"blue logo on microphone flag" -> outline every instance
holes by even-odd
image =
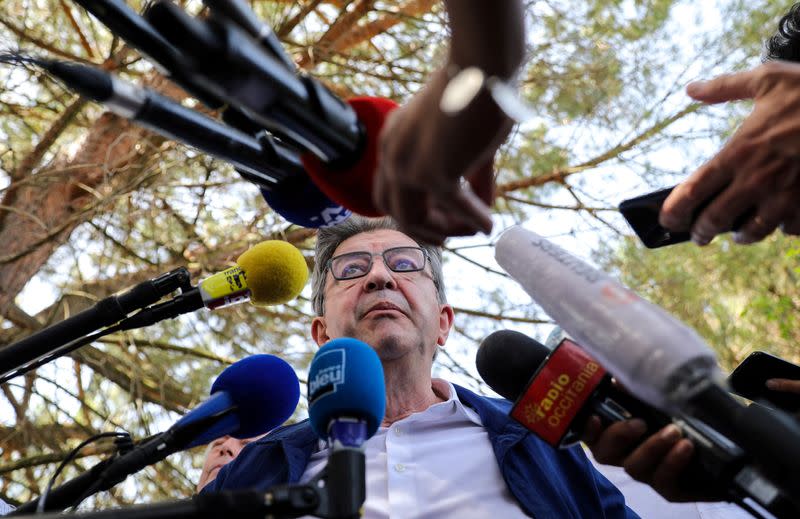
[[[308,396],[309,404],[326,395],[336,392],[338,386],[345,382],[345,353],[344,349],[333,349],[328,351],[319,353],[314,360],[309,371],[309,394]]]

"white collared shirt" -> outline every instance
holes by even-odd
[[[457,399],[454,387],[448,382],[436,378],[434,385],[443,393],[449,391],[449,399],[396,422],[389,427],[382,427],[365,443],[366,459],[366,498],[363,517],[367,519],[444,517],[483,518],[489,517],[504,518],[525,517],[509,490],[499,469],[489,437],[477,413],[466,407]],[[300,481],[305,483],[319,473],[327,463],[328,449],[324,447],[313,454]]]

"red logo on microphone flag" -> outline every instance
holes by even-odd
[[[557,448],[577,414],[602,380],[606,373],[605,369],[583,349],[568,339],[564,339],[549,356],[513,407],[510,416],[552,446]]]

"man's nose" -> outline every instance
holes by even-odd
[[[392,273],[385,264],[381,256],[376,256],[373,260],[370,270],[365,277],[366,289],[370,291],[396,288],[396,283],[392,274]]]
[[[232,458],[237,456],[239,450],[237,446],[239,441],[229,436],[219,447],[221,454],[226,455]]]
[[[222,454],[226,455],[232,458],[236,455],[232,446],[225,444],[222,448]]]

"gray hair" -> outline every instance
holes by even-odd
[[[341,223],[331,227],[322,228],[318,229],[315,251],[315,261],[312,276],[312,304],[316,315],[320,316],[324,315],[324,290],[328,263],[337,247],[347,239],[358,234],[387,229],[400,231],[398,224],[392,218],[367,218],[360,216],[354,215]],[[443,280],[441,249],[432,245],[419,243],[419,245],[426,253],[430,264],[433,281],[437,291],[437,298],[440,304],[446,304],[446,297]]]

